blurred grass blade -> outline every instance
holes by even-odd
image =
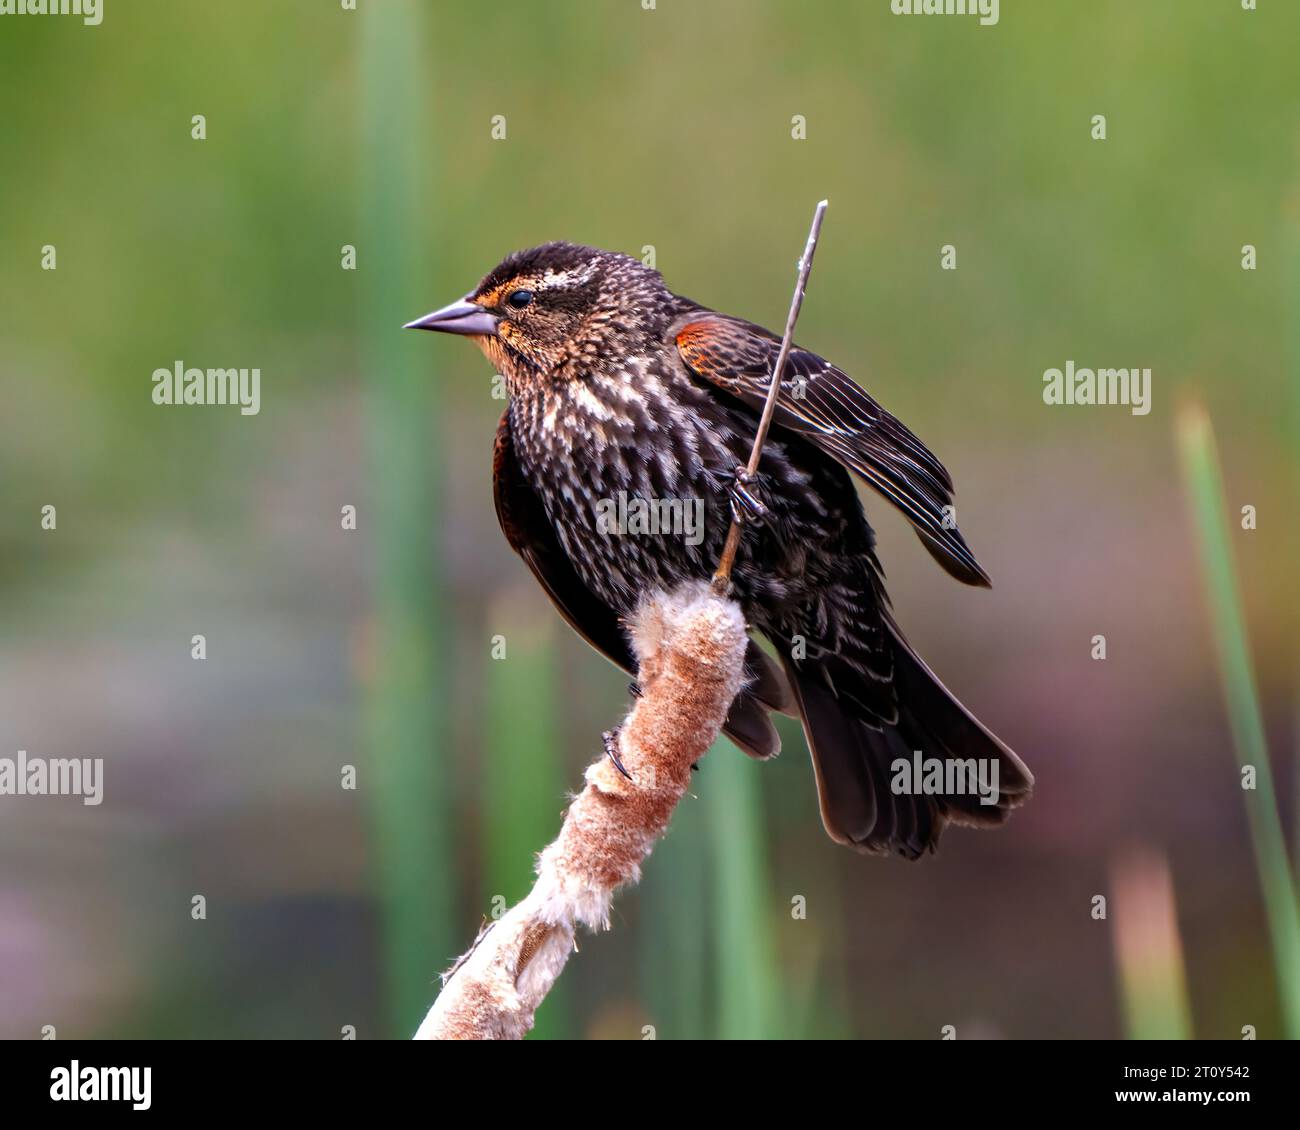
[[[1288,407],[1289,425],[1284,434],[1284,444],[1289,440],[1291,452],[1300,452],[1300,318],[1285,318],[1288,330],[1288,354],[1287,365],[1291,375],[1286,384],[1290,392]],[[1292,303],[1300,300],[1300,192],[1293,191],[1290,197],[1285,229],[1286,235],[1285,246]],[[1293,746],[1293,873],[1300,873],[1300,681],[1294,686],[1295,718]],[[1300,496],[1300,458],[1291,458],[1294,497]],[[1300,671],[1295,671],[1292,678],[1300,680]],[[1292,534],[1294,540],[1296,533],[1293,525]]]
[[[514,905],[532,889],[535,857],[558,833],[565,804],[565,784],[557,741],[555,631],[557,622],[544,598],[512,590],[489,606],[489,635],[504,637],[504,657],[486,660],[486,737],[483,821],[486,893],[485,912]],[[567,1032],[565,981],[561,978],[538,1011],[530,1038],[566,1038]]]
[[[1130,1039],[1191,1039],[1192,1031],[1181,940],[1177,924],[1173,886],[1165,857],[1144,851],[1136,851],[1120,857],[1112,866],[1113,916],[1113,938],[1121,982],[1127,1033]]]
[[[727,741],[718,741],[705,761],[699,788],[707,809],[712,851],[715,984],[718,994],[719,1037],[725,1039],[766,1039],[778,1036],[781,987],[775,960],[775,946],[771,915],[775,911],[767,895],[762,830],[765,824],[759,800],[758,767]]]
[[[1177,428],[1185,480],[1196,528],[1233,739],[1239,766],[1252,766],[1256,775],[1256,789],[1242,789],[1269,924],[1287,1037],[1300,1040],[1300,912],[1275,797],[1264,726],[1253,671],[1225,519],[1226,505],[1210,421],[1202,406],[1192,405],[1180,412]]]
[[[706,1040],[712,1034],[707,1019],[713,1009],[708,991],[708,899],[707,868],[700,865],[708,856],[709,844],[705,827],[708,812],[692,790],[680,803],[665,837],[647,864],[640,890],[641,914],[640,958],[642,998],[648,1021],[655,1026],[658,1039]]]
[[[382,911],[389,1034],[409,1037],[432,999],[437,974],[459,950],[450,930],[455,870],[448,826],[446,720],[439,690],[444,684],[437,639],[442,611],[434,595],[441,591],[435,553],[438,518],[432,382],[413,335],[399,328],[419,308],[417,257],[426,253],[423,222],[430,198],[420,188],[423,91],[418,8],[403,4],[365,5],[362,35],[362,200],[359,283],[362,287],[362,331],[372,544],[375,557],[373,650],[376,662],[367,690],[367,735],[374,781],[369,789]]]

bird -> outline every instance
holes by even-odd
[[[808,349],[791,346],[771,427],[754,477],[744,474],[782,339],[765,328],[673,293],[658,270],[622,253],[561,241],[512,252],[463,297],[404,327],[470,337],[504,380],[507,404],[497,427],[493,452],[494,503],[502,532],[570,626],[598,651],[635,677],[635,659],[624,628],[645,595],[712,576],[733,518],[745,521],[730,580],[749,630],[744,686],[727,715],[723,731],[744,753],[764,761],[781,751],[773,712],[800,718],[810,751],[822,821],[831,839],[865,854],[916,859],[934,850],[946,825],[999,826],[1032,792],[1034,778],[1024,763],[949,692],[906,639],[896,622],[855,476],[903,513],[937,564],[964,585],[991,585],[953,519],[953,481],[938,457],[843,370]],[[702,527],[693,538],[674,528],[638,537],[594,520],[600,505],[619,498],[702,503]]]

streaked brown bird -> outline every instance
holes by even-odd
[[[871,529],[850,475],[852,471],[903,512],[930,553],[948,573],[968,585],[990,584],[951,518],[952,478],[916,436],[841,370],[808,350],[791,348],[773,425],[753,482],[743,475],[781,340],[769,330],[673,294],[656,271],[625,255],[559,241],[510,255],[463,299],[410,323],[408,327],[470,336],[504,377],[509,403],[497,429],[494,463],[496,509],[503,532],[571,626],[628,673],[636,665],[622,626],[645,592],[712,577],[734,512],[748,518],[731,580],[752,631],[768,637],[778,662],[751,641],[746,659],[750,681],[731,709],[724,732],[757,759],[774,756],[781,747],[769,711],[800,715],[812,755],[823,823],[831,838],[863,851],[914,858],[934,848],[946,823],[996,826],[1031,793],[1032,777],[1025,765],[950,694],[902,636],[891,612]],[[639,533],[597,519],[616,499],[702,505],[702,528]],[[920,752],[930,784],[905,770]]]

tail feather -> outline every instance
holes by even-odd
[[[793,716],[796,712],[795,699],[783,669],[751,639],[746,652],[746,688],[734,701],[724,725],[723,731],[743,752],[757,759],[769,759],[777,755],[781,748],[780,738],[769,716],[769,711],[777,711]]]
[[[765,653],[752,639],[747,646],[746,659],[746,692],[771,710],[793,716],[795,712],[794,698],[788,681],[780,665]]]
[[[899,715],[894,725],[867,718],[839,688],[850,689],[856,673],[833,655],[799,667],[787,660],[786,672],[797,699],[813,761],[823,822],[830,837],[863,852],[900,855],[912,859],[934,849],[947,822],[981,827],[999,824],[1032,792],[1033,777],[1020,759],[955,699],[908,644],[890,620]],[[915,752],[948,763],[973,761],[985,786],[991,785],[990,773],[996,765],[997,796],[995,804],[985,804],[979,792],[894,791],[895,767],[900,760],[910,765]]]
[[[765,760],[775,757],[781,750],[780,737],[772,722],[766,705],[754,697],[747,691],[743,691],[733,702],[723,726],[723,733],[747,755],[756,759]]]
[[[930,756],[952,760],[971,759],[997,763],[998,803],[985,805],[979,796],[967,793],[943,798],[951,822],[972,826],[994,826],[1005,822],[1011,811],[1026,801],[1032,793],[1034,778],[1029,769],[1010,748],[982,725],[944,685],[908,643],[891,620],[888,625],[895,644],[895,679],[900,700],[902,729],[919,739],[913,747]]]

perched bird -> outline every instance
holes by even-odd
[[[780,343],[780,337],[750,322],[715,311],[669,291],[658,272],[624,255],[560,241],[510,255],[464,298],[411,323],[407,327],[470,336],[505,379],[509,402],[497,429],[494,457],[495,505],[503,531],[572,628],[629,673],[636,665],[622,626],[647,591],[712,577],[734,512],[748,519],[732,574],[733,590],[751,629],[770,640],[777,662],[751,640],[747,656],[749,682],[730,710],[724,733],[757,759],[774,756],[781,748],[769,711],[799,715],[810,746],[825,829],[833,839],[862,851],[915,858],[935,846],[945,824],[996,825],[1031,794],[1032,776],[1024,764],[949,693],[906,641],[890,610],[873,535],[849,472],[859,476],[905,514],[926,548],[947,572],[966,584],[988,586],[989,580],[951,519],[952,483],[947,470],[916,436],[838,368],[808,350],[792,347],[770,435],[753,482],[743,475]],[[632,533],[595,520],[600,504],[617,498],[702,503],[702,530]],[[940,773],[930,788],[898,776],[917,752],[942,769],[975,765],[985,796]]]

